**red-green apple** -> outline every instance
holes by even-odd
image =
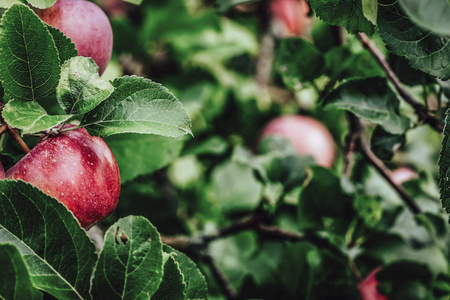
[[[21,179],[37,187],[45,193],[55,198],[64,204],[75,216],[82,227],[87,229],[110,214],[117,207],[120,191],[120,174],[115,158],[106,143],[99,137],[93,137],[84,129],[78,129],[60,133],[55,136],[49,136],[40,141],[31,151],[6,172],[6,178],[16,180]]]
[[[46,9],[37,11],[38,16],[46,23],[61,30],[65,35],[69,37],[74,44],[80,56],[91,57],[99,67],[100,76],[106,68],[111,58],[113,42],[113,35],[111,25],[107,16],[98,6],[91,2],[84,0],[57,0],[55,4],[51,7]]]
[[[308,22],[308,18],[307,15],[309,11],[309,6],[305,0],[270,0],[270,9],[272,16],[276,33],[278,35],[281,37],[298,36],[302,34],[304,29]]]
[[[327,167],[332,167],[336,154],[334,141],[328,129],[320,122],[310,117],[297,115],[286,115],[274,119],[268,123],[261,133],[261,138],[271,135],[278,135],[283,137],[290,141],[298,153],[302,155],[309,155],[313,157],[320,166]]]
[[[361,297],[362,300],[388,300],[388,298],[380,293],[377,289],[377,287],[379,283],[376,278],[376,274],[380,269],[381,268],[376,268],[362,281],[358,284],[358,289],[360,293]]]

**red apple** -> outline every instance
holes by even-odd
[[[361,297],[362,300],[388,300],[388,298],[380,293],[377,289],[378,284],[380,283],[375,279],[376,273],[382,268],[377,268],[372,271],[365,279],[358,284],[358,289],[360,293]]]
[[[57,0],[53,6],[47,9],[37,11],[38,16],[45,22],[50,25],[59,29],[72,40],[80,56],[91,57],[99,67],[100,76],[106,68],[111,58],[113,42],[113,35],[111,25],[107,16],[98,6],[91,2],[83,0]]]
[[[263,130],[261,136],[261,138],[271,135],[279,135],[290,141],[299,154],[312,156],[318,164],[324,167],[332,167],[335,157],[335,147],[333,138],[326,127],[318,121],[310,117],[297,115],[289,115],[279,117],[269,122]]]
[[[308,21],[307,15],[309,11],[309,6],[305,0],[271,0],[270,5],[270,9],[272,16],[276,33],[281,37],[296,36],[301,35]]]
[[[115,158],[106,143],[99,137],[92,137],[84,128],[60,133],[55,136],[49,136],[41,141],[15,165],[6,171],[6,179],[20,179],[30,183],[61,202],[75,215],[82,227],[87,229],[110,214],[117,207],[120,191],[120,174]]]
[[[6,179],[5,178],[5,172],[3,167],[1,163],[0,164],[0,180]]]
[[[411,169],[407,167],[400,167],[392,171],[391,176],[392,179],[395,184],[400,185],[404,183],[405,182],[418,178],[418,174],[414,171]]]

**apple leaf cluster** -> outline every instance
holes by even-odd
[[[157,299],[166,299],[172,293],[179,295],[177,299],[194,298],[206,298],[206,281],[192,261],[183,254],[168,247],[163,248],[159,234],[154,226],[144,217],[131,216],[121,219],[107,231],[103,247],[99,255],[95,254],[95,246],[73,216],[64,205],[27,183],[20,181],[6,181],[0,185],[0,210],[5,217],[1,219],[0,231],[2,259],[7,267],[8,272],[2,274],[2,284],[0,288],[0,295],[6,299],[25,299],[29,294],[30,299],[42,299],[42,293],[38,292],[35,288],[61,299],[90,299],[92,294],[93,299],[135,299],[139,297],[151,297]],[[170,274],[170,279],[164,279],[166,268]],[[178,283],[172,284],[175,277]]]
[[[162,86],[150,80],[133,76],[118,78],[111,83],[97,76],[98,68],[90,58],[76,57],[66,57],[67,53],[74,55],[75,51],[65,51],[66,48],[74,49],[74,45],[66,37],[57,47],[51,33],[59,31],[56,29],[48,30],[49,26],[44,23],[27,6],[17,4],[8,9],[2,17],[1,56],[0,73],[4,90],[14,100],[5,105],[5,113],[3,117],[15,127],[28,133],[35,133],[47,130],[75,115],[82,121],[80,125],[93,134],[103,136],[127,132],[153,134],[175,137],[190,133],[190,120],[180,102]],[[39,100],[54,93],[55,89],[58,102],[68,116],[48,115],[39,104]],[[17,119],[17,114],[22,116],[25,111],[27,116]],[[33,101],[32,106],[27,101]]]

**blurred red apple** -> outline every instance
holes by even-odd
[[[5,178],[5,172],[3,167],[1,163],[0,164],[0,180],[6,179]]]
[[[279,117],[269,122],[263,130],[261,136],[261,138],[271,135],[278,135],[283,137],[290,141],[298,153],[302,155],[309,155],[313,157],[320,166],[327,167],[332,167],[335,157],[335,148],[334,141],[328,130],[323,124],[316,120],[307,116],[291,115]]]
[[[309,11],[309,6],[305,0],[271,0],[270,5],[270,9],[274,23],[273,24],[275,28],[276,34],[281,37],[298,36],[302,34],[304,29],[308,22],[308,18],[307,15]]]
[[[358,284],[358,289],[360,293],[361,297],[362,300],[388,300],[388,298],[380,293],[377,289],[378,284],[380,283],[375,279],[376,273],[382,268],[378,267],[380,268],[375,269],[362,281]]]
[[[411,169],[407,167],[400,167],[392,171],[391,176],[392,179],[395,184],[400,185],[404,183],[405,182],[418,178],[418,174],[414,171]]]
[[[115,158],[106,143],[100,137],[92,137],[84,128],[60,133],[55,136],[49,136],[41,141],[27,154],[19,162],[6,171],[6,179],[20,179],[28,182],[63,203],[76,217],[82,227],[87,229],[110,214],[117,207],[120,191],[120,174]]]
[[[106,68],[111,58],[113,42],[113,35],[111,25],[107,16],[98,6],[91,2],[83,0],[57,0],[53,6],[47,9],[37,11],[38,16],[46,23],[61,30],[67,36],[72,40],[80,56],[91,57],[99,67],[100,76]]]

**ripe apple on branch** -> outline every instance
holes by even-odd
[[[26,181],[63,203],[76,217],[83,228],[87,229],[112,213],[118,203],[121,183],[118,165],[112,152],[100,136],[130,132],[148,133],[178,137],[190,132],[190,120],[181,104],[167,89],[151,80],[135,76],[125,76],[110,82],[99,77],[110,61],[112,50],[112,29],[108,18],[98,6],[86,0],[57,0],[52,7],[33,11],[25,5],[15,4],[3,15],[2,48],[3,59],[9,61],[0,66],[2,83],[9,100],[2,108],[1,117],[3,133],[8,131],[27,154],[4,174],[1,168],[0,178]],[[49,116],[38,100],[56,93],[55,103],[65,111],[66,115]],[[23,134],[41,135],[36,146],[30,151],[22,138]],[[147,111],[160,111],[170,115],[162,121],[158,120],[159,114],[153,115]],[[33,27],[33,31],[19,25],[21,32],[16,31],[17,26],[24,19],[29,27]],[[27,75],[9,70],[21,70],[25,66],[28,71]],[[74,116],[79,125],[66,125]],[[87,132],[97,125],[97,131],[90,131],[95,137]],[[123,112],[122,105],[128,105],[129,109]],[[107,132],[101,131],[110,127],[115,128]],[[145,125],[136,127],[137,121]],[[142,111],[140,116],[133,111]],[[102,114],[106,108],[108,115]],[[61,30],[55,31],[50,26]]]
[[[110,214],[117,205],[120,193],[120,175],[118,166],[114,156],[106,143],[101,138],[90,136],[84,128],[71,131],[62,132],[54,136],[45,137],[27,154],[5,173],[7,179],[26,181],[37,187],[47,194],[59,200],[75,215],[83,228],[87,229]]]

